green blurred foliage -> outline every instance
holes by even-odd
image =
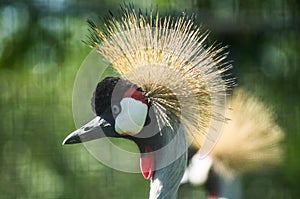
[[[0,198],[105,198],[147,198],[150,183],[137,174],[130,174],[110,169],[97,161],[80,145],[62,148],[61,143],[65,136],[74,129],[72,110],[72,90],[77,70],[90,50],[82,41],[88,33],[86,19],[107,16],[107,10],[117,10],[122,1],[91,1],[57,0],[51,1],[35,0],[25,1],[0,1],[0,112],[1,116],[0,125]],[[300,107],[299,54],[300,50],[299,33],[299,2],[291,0],[244,1],[234,0],[219,1],[215,0],[197,0],[181,1],[177,0],[143,1],[134,1],[137,7],[147,8],[158,6],[162,13],[180,14],[181,12],[196,13],[198,22],[211,32],[210,40],[220,42],[224,45],[229,45],[229,59],[234,60],[232,73],[236,76],[238,85],[246,89],[273,108],[277,116],[277,121],[286,133],[286,155],[284,163],[281,167],[269,173],[261,173],[244,177],[243,198],[296,198],[300,193],[299,187],[300,179]],[[204,194],[199,187],[182,186],[179,193],[179,198],[198,198]]]

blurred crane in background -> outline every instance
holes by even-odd
[[[197,153],[197,148],[193,146],[191,151],[194,151],[194,156],[191,158],[190,163],[185,172],[182,183],[189,182],[194,185],[203,185],[208,194],[208,198],[224,198],[237,199],[242,198],[242,187],[240,178],[243,174],[264,171],[278,165],[282,161],[283,155],[282,143],[284,135],[280,127],[276,123],[272,111],[261,102],[241,89],[237,89],[228,103],[230,109],[227,114],[229,120],[224,126],[221,137],[208,157],[202,158]]]

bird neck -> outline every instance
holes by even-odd
[[[238,199],[242,198],[242,188],[241,181],[238,175],[233,178],[228,178],[224,177],[216,172],[212,166],[212,168],[209,173],[208,179],[205,184],[204,186],[208,193],[207,199],[229,199],[227,198],[234,199]]]
[[[160,199],[164,198],[173,199],[177,198],[177,194],[181,179],[182,179],[187,162],[187,139],[184,131],[182,127],[179,127],[178,130],[167,127],[162,130],[162,141],[166,144],[163,151],[162,151],[160,156],[156,156],[156,163],[159,169],[155,171],[155,174],[151,180],[150,190],[150,194],[149,199]],[[168,161],[172,163],[166,166],[160,167],[161,162],[167,163]]]

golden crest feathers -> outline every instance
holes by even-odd
[[[272,111],[262,103],[255,98],[252,97],[243,90],[237,90],[229,103],[232,110],[228,112],[229,122],[224,125],[221,137],[210,155],[214,158],[214,169],[221,175],[227,177],[233,177],[234,175],[261,169],[265,169],[278,164],[282,161],[283,153],[282,143],[284,136],[283,132],[279,126],[275,123]]]
[[[169,115],[174,115],[178,117],[186,129],[188,135],[192,138],[196,137],[200,139],[197,142],[201,144],[207,132],[212,120],[224,120],[224,113],[213,107],[224,107],[226,91],[231,84],[231,80],[223,80],[222,73],[232,66],[224,61],[227,54],[223,52],[223,48],[218,48],[214,46],[206,47],[204,46],[208,33],[202,33],[199,28],[194,23],[193,17],[180,16],[176,19],[170,16],[160,17],[158,13],[151,12],[145,15],[136,12],[132,6],[126,6],[122,8],[123,14],[120,20],[116,19],[113,15],[105,24],[103,29],[97,27],[93,22],[89,22],[91,27],[91,44],[96,47],[98,51],[122,77],[141,87],[154,109],[158,120],[161,125],[167,125],[171,126]]]

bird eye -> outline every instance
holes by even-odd
[[[115,104],[115,105],[112,106],[112,112],[114,115],[119,114],[121,110],[120,106]]]

